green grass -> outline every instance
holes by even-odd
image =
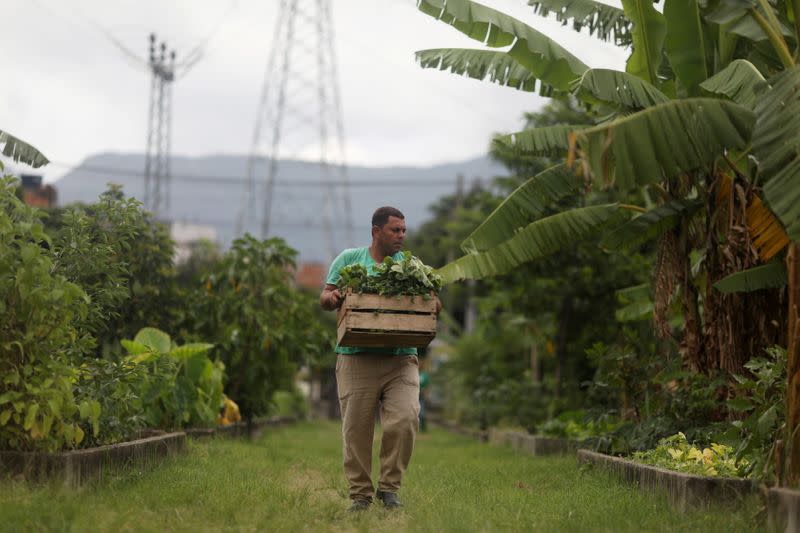
[[[189,453],[143,471],[119,472],[100,482],[76,491],[9,481],[0,481],[0,531],[161,531],[165,530],[290,531],[646,531],[752,531],[762,526],[756,517],[759,502],[752,500],[732,508],[677,514],[663,498],[644,495],[598,472],[579,472],[574,458],[534,458],[436,430],[420,437],[400,495],[407,507],[391,513],[375,505],[370,511],[354,516],[347,513],[347,487],[341,468],[340,426],[327,422],[276,429],[254,442],[223,439],[190,442]]]

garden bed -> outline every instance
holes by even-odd
[[[487,431],[480,430],[464,427],[453,421],[444,419],[434,416],[428,415],[428,421],[433,424],[458,434],[471,437],[483,442],[488,442],[489,438],[489,432]]]
[[[546,437],[534,435],[517,431],[503,430],[495,428],[490,428],[488,441],[493,444],[504,445],[508,445],[518,450],[523,451],[535,456],[560,455],[575,453],[581,445],[580,441],[573,439]]]
[[[185,451],[186,434],[182,432],[174,432],[110,445],[71,451],[51,453],[0,451],[0,475],[34,482],[53,481],[72,487],[78,487],[90,481],[102,478],[107,469],[128,466],[139,466],[156,462],[162,459]]]
[[[772,488],[768,490],[767,499],[768,525],[770,530],[779,531],[796,531],[800,530],[800,491],[786,488]]]
[[[619,457],[611,456],[587,450],[578,450],[577,455],[579,464],[589,464],[608,470],[625,482],[633,485],[644,491],[658,493],[665,493],[672,505],[682,512],[694,507],[709,507],[714,504],[725,503],[735,503],[755,491],[755,484],[747,479],[707,477],[683,473],[643,464]]]

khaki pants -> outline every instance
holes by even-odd
[[[416,356],[401,356],[364,354],[352,355],[338,354],[336,366],[336,378],[342,418],[344,469],[350,488],[349,495],[352,500],[371,500],[374,492],[371,476],[372,464],[372,450],[376,410],[380,405],[380,419],[383,430],[380,453],[380,474],[378,490],[396,493],[400,488],[402,477],[410,461],[419,422],[419,379],[418,360]]]

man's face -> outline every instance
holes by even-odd
[[[373,226],[373,237],[375,238],[380,249],[385,255],[393,255],[401,250],[406,234],[406,228],[405,221],[399,217],[390,216],[386,224],[383,227]]]

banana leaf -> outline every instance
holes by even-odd
[[[795,241],[800,240],[800,67],[794,67],[770,79],[771,89],[760,95],[754,109],[757,118],[753,138],[753,149],[759,164],[759,180],[763,184],[764,197],[770,209],[774,212],[786,229],[789,238]]]
[[[738,59],[733,61],[722,70],[700,84],[701,88],[711,93],[725,95],[733,101],[752,110],[756,99],[756,89],[765,84],[765,79],[752,63],[743,59]]]
[[[711,98],[687,98],[657,105],[611,122],[574,132],[574,146],[570,148],[570,157],[580,156],[593,175],[615,183],[624,191],[661,180],[664,174],[671,176],[701,168],[710,168],[716,158],[729,149],[743,149],[750,140],[755,120],[753,112],[735,103]]]
[[[500,85],[531,92],[537,90],[537,80],[541,95],[552,93],[552,88],[548,85],[542,83],[527,69],[518,63],[504,52],[484,50],[443,48],[423,50],[415,52],[416,59],[422,68],[436,69],[470,77],[479,80],[487,79],[492,82]]]
[[[584,179],[577,176],[561,164],[547,169],[528,180],[509,195],[461,244],[461,248],[467,253],[486,250],[501,243],[511,237],[515,232],[543,215],[547,207],[578,190],[583,183]]]
[[[588,96],[597,101],[615,104],[628,109],[638,110],[661,103],[669,101],[668,97],[652,85],[641,79],[628,73],[609,69],[590,69],[585,72],[573,87],[573,92],[578,98],[586,100]]]
[[[587,237],[597,234],[599,228],[611,220],[620,211],[615,203],[574,209],[537,220],[514,234],[511,238],[501,244],[483,252],[467,254],[435,271],[442,276],[443,283],[450,283],[463,279],[480,279],[504,274],[523,264],[548,255]]]
[[[38,168],[49,163],[49,161],[41,152],[31,145],[0,129],[0,144],[5,144],[3,149],[2,154],[16,162],[22,162],[34,168]]]
[[[459,31],[489,47],[502,47],[511,46],[508,55],[532,73],[537,79],[559,91],[567,91],[571,82],[582,74],[589,67],[555,41],[515,18],[471,0],[422,0],[418,0],[418,8],[424,13],[452,26]]]
[[[713,287],[723,293],[749,292],[767,288],[779,288],[787,285],[787,274],[785,266],[782,261],[775,261],[770,263],[732,274],[714,283]]]
[[[571,20],[573,29],[579,32],[586,28],[589,34],[605,41],[612,41],[619,46],[628,46],[632,43],[631,32],[631,22],[625,15],[622,9],[591,0],[529,0],[528,5],[532,6],[535,14],[546,17],[551,13],[555,14],[557,20],[566,26]]]

